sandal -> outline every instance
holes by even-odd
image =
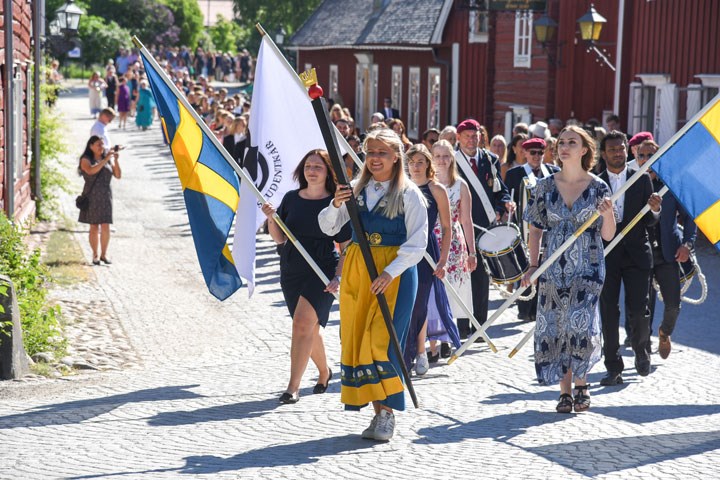
[[[558,403],[555,410],[559,413],[571,413],[573,409],[573,397],[569,394],[565,393],[560,395]]]
[[[585,411],[589,409],[591,404],[591,397],[587,393],[588,387],[590,386],[586,385],[578,386],[576,384],[575,389],[577,392],[574,399],[574,410],[576,413]]]

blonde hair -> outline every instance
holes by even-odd
[[[372,130],[367,134],[363,143],[363,151],[366,151],[367,147],[368,141],[375,140],[383,143],[391,149],[397,158],[392,170],[392,177],[389,188],[384,197],[386,201],[386,205],[380,208],[382,214],[391,220],[404,213],[404,208],[403,195],[406,189],[413,185],[407,178],[405,174],[405,158],[404,147],[398,135],[392,130],[388,128]],[[372,174],[369,169],[367,159],[354,188],[355,197],[360,195],[372,178]]]
[[[454,154],[454,149],[452,145],[449,141],[442,139],[437,142],[433,145],[432,149],[433,155],[436,148],[445,148],[449,151],[451,159],[451,164],[449,168],[449,185],[452,186],[458,180],[459,176],[458,169]]]

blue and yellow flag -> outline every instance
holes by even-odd
[[[652,168],[693,218],[698,227],[712,243],[720,250],[720,174],[720,101],[720,95],[713,100],[714,104],[671,146],[652,164]]]
[[[145,52],[141,52],[144,60],[145,68],[157,105],[165,135],[178,171],[193,238],[203,276],[211,294],[222,301],[234,293],[242,284],[234,263],[227,241],[239,201],[239,183],[237,175],[217,148],[201,129],[193,116],[183,105],[147,57]]]

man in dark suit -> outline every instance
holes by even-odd
[[[680,264],[688,261],[691,252],[694,247],[697,231],[697,227],[692,218],[685,212],[676,199],[670,192],[663,196],[661,213],[659,223],[649,229],[649,237],[653,252],[653,274],[662,294],[664,306],[663,321],[658,331],[659,341],[658,347],[661,358],[665,359],[669,356],[671,349],[671,336],[680,312],[681,297],[680,270]],[[636,158],[641,167],[659,149],[659,145],[651,140],[642,143],[638,148]],[[651,282],[649,294],[650,320],[651,332],[654,314],[657,292],[653,287]],[[654,191],[658,192],[663,186],[662,182],[655,174],[651,173]],[[683,218],[684,229],[678,226],[678,217]]]
[[[391,98],[387,97],[384,100],[384,106],[382,110],[386,120],[388,120],[392,118],[396,119],[400,119],[400,114],[398,109],[392,107],[392,102]]]
[[[650,373],[649,335],[648,296],[648,287],[653,263],[652,253],[647,230],[658,222],[661,198],[654,193],[649,175],[645,174],[631,185],[615,203],[617,232],[621,232],[628,223],[636,216],[647,202],[652,208],[642,219],[606,257],[606,276],[600,300],[605,360],[607,375],[600,381],[601,385],[616,385],[623,382],[621,374],[625,365],[619,352],[619,298],[621,281],[624,286],[631,332],[632,347],[635,354],[635,366],[639,375],[646,376]],[[638,171],[627,168],[628,149],[626,136],[622,132],[612,131],[601,140],[600,150],[608,168],[599,175],[610,187],[614,194]]]
[[[531,138],[521,144],[526,163],[512,168],[506,173],[505,182],[507,188],[514,194],[512,199],[518,206],[518,215],[514,218],[509,218],[510,222],[519,224],[523,239],[527,246],[529,227],[522,219],[523,212],[538,179],[549,176],[561,170],[554,165],[544,164],[542,161],[547,145],[545,140],[541,138]],[[530,301],[518,301],[518,319],[526,321],[535,321],[537,307],[537,294]]]
[[[507,188],[500,179],[500,166],[498,157],[484,148],[488,142],[486,129],[473,119],[466,119],[457,126],[459,148],[454,155],[461,176],[468,182],[472,200],[472,218],[475,225],[486,228],[492,223],[499,220],[506,210],[510,216],[514,212],[515,206],[511,199]],[[483,268],[476,268],[471,274],[471,283],[473,299],[473,314],[482,325],[487,320],[489,293],[489,277]],[[465,338],[473,331],[468,318],[458,318],[458,328],[461,338]],[[464,232],[468,242],[476,239],[474,232]]]

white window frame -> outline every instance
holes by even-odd
[[[476,0],[475,4],[480,4],[478,9],[469,10],[468,21],[468,29],[469,33],[468,38],[468,43],[488,43],[489,39],[489,0]]]
[[[338,102],[339,94],[339,76],[338,65],[332,63],[329,67],[329,78],[328,82],[329,92],[329,97],[333,99],[336,102]]]
[[[408,104],[407,127],[407,136],[417,139],[419,136],[419,130],[421,83],[421,71],[420,67],[409,67],[408,82]]]
[[[532,36],[533,14],[531,11],[516,11],[515,16],[514,54],[513,66],[516,68],[531,68],[532,48]]]
[[[392,106],[397,109],[402,118],[402,93],[403,87],[402,83],[403,79],[403,66],[392,66],[391,73],[391,96]]]
[[[428,94],[427,117],[427,128],[433,128],[440,129],[440,116],[442,100],[441,91],[442,78],[441,75],[441,69],[436,67],[428,68],[428,81],[427,90]],[[433,111],[432,106],[434,97],[436,101],[436,105],[435,122],[433,122]],[[437,91],[432,91],[435,86],[437,87]],[[435,83],[435,79],[437,79],[437,83]]]

